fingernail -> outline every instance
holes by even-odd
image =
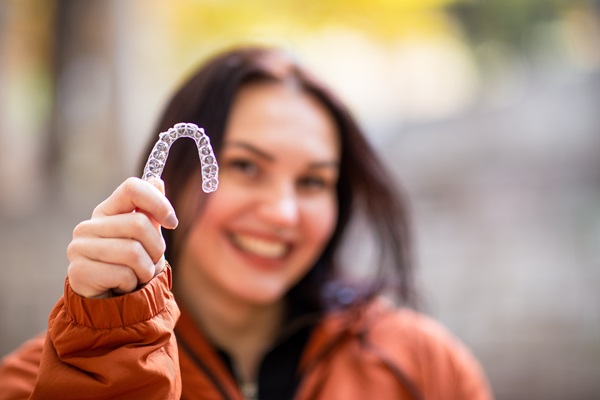
[[[178,220],[174,212],[172,212],[166,217],[165,221],[166,225],[165,227],[172,229],[175,229],[178,225]]]

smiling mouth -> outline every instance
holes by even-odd
[[[233,241],[239,249],[245,252],[262,257],[272,259],[277,259],[286,255],[289,248],[289,244],[278,241],[273,241],[261,239],[254,236],[250,236],[241,234],[234,234],[232,237]]]

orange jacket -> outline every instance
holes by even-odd
[[[181,316],[171,292],[171,270],[167,269],[139,291],[110,299],[84,299],[71,290],[67,279],[64,295],[51,312],[48,332],[24,344],[21,348],[4,358],[0,368],[0,400],[15,399],[243,399],[237,384],[213,348],[185,312]],[[492,399],[481,368],[465,347],[431,319],[410,310],[396,310],[379,300],[359,310],[330,313],[313,331],[302,356],[299,368],[301,378],[296,399],[448,399],[481,400]],[[174,332],[188,345],[187,351],[178,350]]]

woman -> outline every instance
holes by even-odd
[[[191,122],[205,128],[219,160],[219,189],[211,195],[202,194],[197,150],[183,139],[174,143],[160,183],[130,178],[93,211],[92,218],[76,227],[68,250],[69,266],[64,295],[51,313],[48,334],[32,341],[5,359],[0,375],[0,387],[8,388],[3,398],[51,398],[320,399],[487,399],[491,397],[481,370],[468,351],[435,322],[409,309],[416,299],[411,276],[406,215],[384,169],[346,109],[327,89],[280,51],[264,48],[241,48],[224,53],[210,60],[176,92],[160,121],[157,131],[165,131],[178,122]],[[371,281],[353,285],[338,264],[341,242],[352,216],[361,213],[368,218],[380,248],[380,261]],[[396,309],[380,298],[384,291],[395,295],[401,307]]]

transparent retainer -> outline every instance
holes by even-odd
[[[147,180],[154,178],[161,179],[162,173],[169,154],[170,146],[178,139],[184,137],[190,138],[194,140],[198,149],[199,157],[201,162],[202,182],[202,188],[205,193],[214,192],[218,186],[218,165],[212,148],[208,136],[204,133],[204,129],[192,123],[178,123],[167,131],[159,134],[159,139],[154,146],[148,158],[143,174],[142,179]]]

